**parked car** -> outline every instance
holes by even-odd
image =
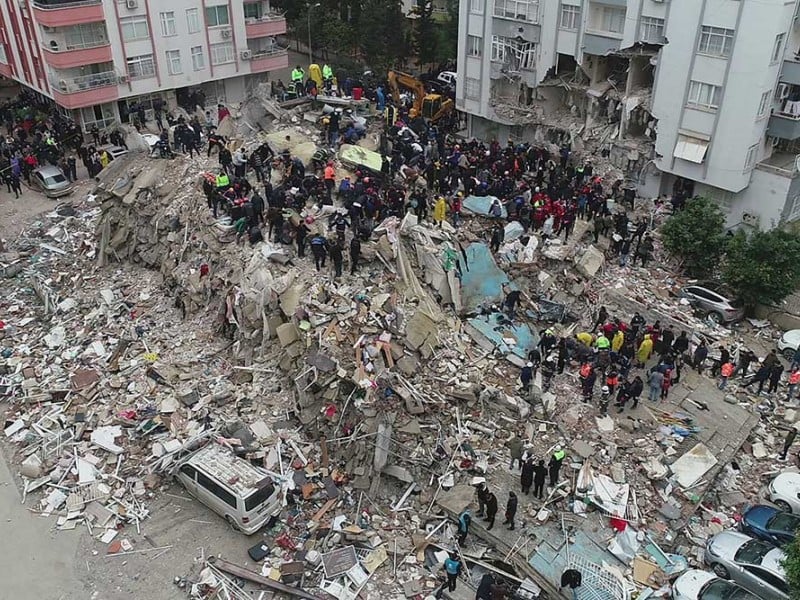
[[[717,576],[734,581],[763,600],[789,600],[789,591],[781,563],[785,556],[783,551],[761,540],[754,539],[742,533],[734,531],[724,531],[708,539],[705,552],[705,560]]]
[[[31,181],[31,186],[45,194],[49,198],[56,198],[70,194],[74,189],[73,185],[64,174],[61,169],[55,166],[48,165],[37,168],[32,172]]]
[[[697,285],[687,285],[680,292],[680,296],[685,298],[708,318],[716,323],[729,323],[741,320],[744,316],[744,306],[742,302],[722,292]]]
[[[777,342],[777,348],[786,359],[791,361],[793,358],[795,353],[800,345],[800,329],[793,329],[785,332]]]
[[[280,488],[275,486],[268,472],[235,455],[230,451],[216,444],[209,444],[183,460],[175,475],[190,494],[221,516],[236,530],[251,535],[281,513]]]
[[[442,71],[436,76],[436,80],[446,85],[451,86],[455,86],[457,81],[457,73],[450,71]]]
[[[124,147],[113,145],[105,145],[97,148],[98,153],[101,154],[104,150],[108,153],[110,161],[112,161],[124,155],[128,154],[128,150]]]
[[[800,473],[782,473],[773,479],[768,488],[770,502],[776,505],[780,510],[796,514],[800,514]]]
[[[793,541],[797,530],[800,526],[800,517],[767,505],[756,505],[748,509],[743,515],[740,525],[742,532],[756,538],[764,540],[780,547]]]
[[[718,577],[714,573],[697,569],[693,569],[686,572],[676,579],[672,587],[672,600],[758,600],[758,597],[735,583]]]

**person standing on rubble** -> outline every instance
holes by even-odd
[[[320,235],[315,235],[311,241],[311,249],[314,257],[316,270],[320,272],[320,269],[325,267],[325,262],[327,254],[326,245],[326,241],[324,237]]]
[[[566,455],[566,453],[560,445],[556,445],[550,459],[549,470],[550,486],[553,487],[557,485],[560,470],[564,459]]]
[[[529,362],[521,369],[519,378],[521,382],[521,390],[527,394],[530,390],[530,384],[533,379],[533,363]]]
[[[789,375],[788,380],[787,401],[791,401],[797,397],[796,393],[798,388],[800,385],[800,370],[797,366],[793,366]]]
[[[697,370],[698,374],[702,374],[704,367],[704,362],[708,355],[708,348],[706,344],[705,340],[701,340],[699,344],[695,350],[693,356],[693,361],[692,366]]]
[[[630,397],[633,401],[632,408],[633,409],[637,408],[639,403],[640,398],[643,391],[644,383],[641,377],[638,374],[633,380],[630,385],[629,391]]]
[[[458,542],[459,546],[464,546],[465,544],[472,518],[468,509],[464,509],[458,516]]]
[[[488,495],[488,488],[484,480],[476,484],[476,495],[478,503],[478,511],[475,517],[483,517],[485,510],[485,506]]]
[[[329,245],[329,249],[328,251],[333,263],[334,271],[334,279],[341,277],[343,266],[343,253],[341,244],[337,241]]]
[[[531,486],[533,482],[535,466],[534,465],[534,460],[532,456],[528,456],[526,460],[522,464],[520,476],[520,482],[522,493],[527,495],[530,491]]]
[[[449,556],[444,562],[444,567],[447,577],[447,581],[440,590],[442,593],[445,587],[451,592],[455,592],[456,588],[457,580],[461,570],[461,563],[456,552],[450,552]],[[438,592],[436,598],[441,598]]]
[[[769,380],[769,384],[768,388],[767,393],[770,394],[777,392],[779,383],[784,370],[783,364],[778,361],[770,367]]]
[[[521,291],[517,290],[512,290],[509,285],[504,283],[502,286],[502,290],[505,295],[504,303],[509,319],[512,320],[515,318],[515,308],[520,300],[521,295]]]
[[[644,338],[641,343],[637,352],[637,356],[638,366],[643,367],[647,362],[652,354],[653,348],[654,343],[651,335],[644,335]]]
[[[305,220],[301,220],[296,227],[295,238],[297,246],[298,257],[303,258],[305,255],[305,247],[307,234],[310,232]]]
[[[540,459],[536,465],[532,467],[533,476],[534,496],[538,499],[543,499],[544,493],[544,488],[548,472],[548,469],[545,465],[545,461]],[[533,459],[528,459],[532,462]]]
[[[488,490],[486,497],[486,516],[483,521],[488,522],[487,531],[492,529],[494,525],[495,518],[498,508],[498,503],[496,495],[492,492]]]
[[[524,447],[524,443],[518,432],[514,432],[511,438],[507,440],[505,445],[509,448],[511,457],[509,470],[513,470],[515,463],[518,463],[520,469],[522,469],[523,463],[522,459]]]
[[[664,380],[664,373],[658,370],[652,370],[648,376],[649,392],[649,400],[653,402],[657,402],[660,396],[662,387]]]
[[[734,371],[734,364],[729,360],[721,365],[720,370],[720,380],[718,384],[718,389],[724,390],[727,384],[728,380],[732,375]]]
[[[798,428],[800,428],[800,422],[795,422],[791,427],[788,432],[784,441],[784,445],[780,455],[779,456],[779,460],[785,461],[790,448],[793,444],[796,438],[798,432]]]
[[[506,507],[504,525],[508,525],[508,530],[514,530],[515,526],[514,521],[517,509],[518,503],[518,499],[514,491],[510,491],[509,496]]]
[[[356,273],[361,252],[361,243],[357,236],[358,235],[354,235],[350,243],[349,249],[350,263],[351,265],[350,274],[353,275]]]
[[[447,204],[444,197],[440,195],[437,198],[436,202],[434,206],[434,211],[433,218],[435,223],[441,228],[443,227],[443,223],[446,218]]]

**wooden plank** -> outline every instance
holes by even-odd
[[[214,567],[219,570],[252,582],[267,588],[287,594],[291,596],[308,600],[322,600],[321,597],[310,593],[300,588],[293,587],[270,579],[250,570],[215,556],[210,556],[207,562]]]
[[[321,458],[321,464],[322,468],[327,469],[329,465],[329,461],[328,450],[325,436],[321,436],[320,442]]]
[[[338,499],[330,499],[324,504],[316,514],[312,517],[311,521],[318,523],[328,510],[330,510],[336,503]]]

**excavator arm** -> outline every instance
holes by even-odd
[[[394,101],[399,104],[400,100],[401,89],[409,90],[413,95],[414,99],[413,107],[417,112],[417,114],[421,114],[422,104],[426,95],[426,91],[423,83],[415,77],[409,74],[397,71],[389,71],[387,77]]]

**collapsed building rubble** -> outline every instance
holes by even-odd
[[[14,447],[26,506],[55,520],[56,529],[85,528],[110,554],[175,552],[172,547],[140,548],[135,544],[147,526],[150,501],[169,486],[169,476],[186,452],[206,442],[219,443],[270,472],[284,494],[288,515],[267,527],[268,551],[245,570],[240,557],[203,558],[184,584],[197,597],[244,597],[244,582],[299,597],[415,596],[432,594],[438,586],[437,573],[456,536],[454,519],[474,501],[473,477],[484,477],[501,496],[518,485],[503,445],[517,429],[533,455],[546,458],[559,443],[570,449],[566,478],[539,503],[524,499],[522,527],[513,532],[473,523],[474,538],[460,550],[475,588],[487,571],[513,583],[519,598],[555,597],[564,568],[579,568],[588,582],[618,599],[644,588],[659,590],[682,569],[702,562],[696,548],[728,521],[773,470],[768,458],[780,442],[773,426],[794,422],[794,409],[780,407],[761,425],[748,395],[733,396],[725,422],[696,408],[708,402],[713,383],[699,379],[674,392],[670,403],[616,416],[603,416],[592,406],[577,402],[576,384],[568,371],[545,392],[539,375],[529,398],[518,391],[517,375],[545,322],[567,335],[589,325],[595,306],[605,304],[623,316],[637,312],[709,340],[733,342],[731,331],[698,318],[669,294],[681,284],[662,259],[643,271],[606,264],[603,244],[591,244],[582,221],[569,242],[532,243],[509,235],[504,249],[493,255],[483,241],[487,222],[480,210],[458,230],[419,223],[413,215],[385,220],[364,247],[362,273],[339,281],[324,279],[284,247],[264,242],[252,248],[238,243],[230,222],[212,219],[199,191],[202,174],[193,166],[132,156],[104,170],[93,193],[74,205],[62,205],[32,225],[0,259],[10,292],[3,301],[2,393],[9,399],[3,435]],[[756,470],[741,492],[714,493],[716,476],[737,479],[731,462],[753,429],[753,457],[736,460],[737,469]],[[517,324],[488,309],[501,300],[503,283],[522,291],[529,302]]]

